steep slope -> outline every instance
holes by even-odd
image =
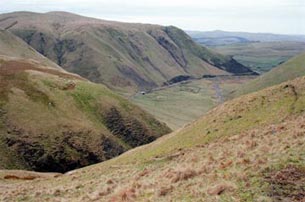
[[[303,53],[291,59],[277,67],[257,78],[242,86],[232,93],[232,96],[235,97],[240,95],[249,93],[257,91],[267,87],[271,86],[290,80],[294,79],[298,77],[303,76],[305,75],[305,53]]]
[[[104,86],[92,83],[77,75],[71,74],[57,68],[49,67],[32,60],[20,59],[1,56],[0,63],[0,169],[26,169],[40,171],[52,171],[63,172],[109,159],[120,154],[129,149],[152,141],[170,131],[167,126],[157,121],[153,117],[114,93]]]
[[[51,67],[57,68],[58,70],[62,69],[58,65],[43,56],[35,51],[31,46],[27,45],[24,41],[7,31],[3,30],[0,29],[0,55],[2,55],[12,57],[22,58],[26,59],[29,58],[38,61],[43,64],[48,66]]]
[[[43,200],[102,201],[254,201],[303,201],[305,196],[304,189],[305,173],[304,150],[305,126],[305,76],[270,88],[229,101],[215,108],[199,120],[180,130],[165,136],[150,144],[137,148],[109,161],[65,174],[54,179],[50,175],[50,178],[24,182],[8,179],[13,177],[21,179],[27,173],[12,173],[4,171],[0,174],[2,176],[1,185],[4,189],[0,190],[2,199],[10,200],[39,201]]]
[[[10,30],[33,47],[39,52],[69,71],[76,73],[92,81],[106,84],[110,87],[131,92],[141,89],[149,89],[161,85],[165,82],[179,75],[191,75],[196,77],[200,77],[204,74],[226,74],[230,73],[239,74],[254,74],[251,70],[236,62],[234,59],[217,54],[206,48],[200,46],[193,42],[191,38],[178,28],[172,27],[164,27],[156,25],[135,24],[114,22],[95,19],[62,12],[53,12],[44,14],[24,12],[13,13],[0,15],[0,27]]]

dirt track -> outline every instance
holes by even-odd
[[[223,95],[222,90],[219,85],[219,79],[215,79],[211,80],[213,81],[213,89],[215,90],[215,94],[217,101],[218,104],[220,104],[224,102],[224,98]]]

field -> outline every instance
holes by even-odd
[[[260,73],[264,73],[284,62],[290,59],[290,58],[303,52],[305,52],[305,42],[258,42],[256,43],[242,43],[226,45],[211,47],[216,51],[221,52],[220,53],[233,56],[236,60],[246,66],[250,67],[251,69]]]
[[[144,95],[139,93],[130,98],[132,102],[136,104],[153,115],[159,120],[166,123],[171,129],[177,129],[195,120],[204,114],[209,110],[218,104],[224,101],[231,90],[236,88],[241,84],[252,78],[250,77],[231,77],[226,79],[222,78],[194,80],[187,83],[181,83],[168,87],[156,90]]]

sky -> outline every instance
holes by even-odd
[[[97,18],[127,22],[145,23],[165,25],[173,25],[186,30],[208,31],[214,30],[257,32],[288,34],[301,34],[305,35],[305,0],[0,0],[0,13],[4,13],[16,11],[31,11],[38,12],[61,11],[66,11]]]

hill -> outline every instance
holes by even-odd
[[[13,55],[14,57],[0,55],[0,169],[23,169],[41,171],[65,172],[69,170],[100,162],[114,157],[134,147],[148,143],[171,131],[166,125],[159,122],[150,115],[120,96],[114,93],[106,87],[100,84],[95,84],[77,75],[69,73],[49,61],[16,37],[5,31],[0,31],[0,53]],[[32,57],[41,61],[26,58]],[[15,56],[22,56],[22,59]]]
[[[35,172],[37,180],[23,182],[24,176],[35,178],[35,174],[12,171],[4,171],[0,173],[1,179],[1,200],[10,200],[37,201],[41,200],[106,201],[231,201],[303,201],[305,194],[303,189],[305,178],[304,154],[305,120],[305,76],[270,88],[229,101],[215,108],[199,120],[148,145],[134,149],[114,159],[56,177],[50,176],[40,176],[41,174]]]
[[[232,95],[236,97],[237,96],[248,93],[255,92],[264,88],[271,86],[300,77],[305,75],[305,53],[303,53],[291,59],[257,78],[245,84],[237,89]]]
[[[126,92],[133,92],[139,90],[149,89],[159,86],[175,77],[183,75],[188,75],[200,77],[204,74],[254,74],[251,70],[240,64],[230,57],[221,55],[207,48],[197,45],[184,31],[172,26],[166,27],[154,25],[123,23],[94,19],[63,12],[52,12],[43,14],[26,12],[18,12],[0,15],[0,27],[9,30],[21,38],[39,52],[69,71],[80,75],[94,82],[103,83],[112,88]]]
[[[24,41],[17,37],[7,31],[3,30],[0,29],[0,55],[3,55],[11,57],[24,58],[24,59],[29,58],[40,62],[41,63],[50,67],[53,67],[59,70],[63,68],[60,67],[56,64],[35,51],[31,46],[27,45]]]

